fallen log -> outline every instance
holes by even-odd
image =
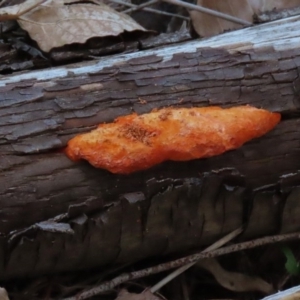
[[[299,196],[300,140],[298,130],[300,121],[299,82],[300,53],[298,49],[300,17],[293,17],[288,19],[231,32],[211,38],[158,49],[103,58],[98,61],[2,77],[0,84],[0,171],[0,280],[132,262],[148,257],[182,252],[206,245],[243,224],[247,224],[242,239],[283,232],[292,232],[300,229],[297,213],[300,209],[297,200]],[[272,132],[261,138],[251,141],[239,149],[214,158],[184,162],[167,162],[146,171],[124,176],[111,174],[106,171],[94,168],[85,162],[74,163],[58,150],[66,145],[67,141],[76,134],[95,128],[97,124],[109,121],[134,111],[140,114],[156,108],[170,106],[196,106],[219,105],[224,107],[247,104],[283,113],[283,120]]]

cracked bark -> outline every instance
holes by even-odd
[[[300,17],[294,17],[289,19],[229,33],[201,41],[195,41],[160,49],[104,58],[99,61],[2,77],[0,84],[0,272],[0,279],[37,275],[135,261],[146,257],[185,251],[208,244],[246,222],[247,228],[242,238],[247,239],[269,234],[292,232],[300,229],[297,213],[300,209],[297,200],[299,196],[300,138],[298,131],[300,120],[299,81],[300,53],[298,48]],[[239,149],[214,158],[180,163],[167,162],[146,171],[126,176],[115,175],[94,168],[85,162],[73,163],[58,151],[73,135],[90,130],[98,124],[132,112],[143,113],[159,107],[220,105],[224,107],[247,104],[283,113],[284,119],[277,128],[265,136],[250,142]]]

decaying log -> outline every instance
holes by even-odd
[[[146,257],[190,250],[210,243],[230,231],[246,223],[247,227],[241,239],[282,232],[292,232],[300,229],[298,200],[300,176],[300,136],[298,130],[300,124],[299,73],[300,61],[299,40],[300,16],[229,33],[208,39],[195,41],[160,49],[104,58],[99,61],[3,77],[0,82],[0,260],[0,279],[5,279],[81,269],[135,261]],[[74,134],[90,130],[98,124],[132,112],[143,113],[155,108],[169,106],[201,106],[214,105],[229,106],[247,104],[283,113],[283,121],[270,133],[245,145],[239,149],[214,158],[181,163],[167,162],[149,170],[126,176],[113,175],[103,170],[96,169],[85,162],[77,163],[71,162],[59,151]]]

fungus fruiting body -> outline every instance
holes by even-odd
[[[117,118],[114,122],[100,125],[94,130],[88,133],[78,135],[69,141],[65,150],[66,156],[75,161],[84,159],[97,168],[106,169],[113,173],[126,174],[141,170],[145,170],[166,160],[181,161],[211,157],[239,147],[249,140],[263,135],[272,129],[279,122],[281,117],[279,113],[275,113],[249,106],[239,106],[225,109],[219,107],[189,108],[166,108],[141,115],[133,114]]]

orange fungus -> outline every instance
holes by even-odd
[[[274,113],[249,106],[241,106],[225,109],[219,107],[193,108],[166,108],[141,115],[133,114],[117,118],[113,123],[103,124],[89,133],[79,135],[70,140],[65,150],[66,156],[75,161],[82,159],[86,160],[95,167],[106,169],[113,173],[126,174],[141,170],[144,170],[167,160],[184,161],[215,156],[239,147],[251,139],[262,136],[273,128],[279,122],[281,117],[279,113]]]

